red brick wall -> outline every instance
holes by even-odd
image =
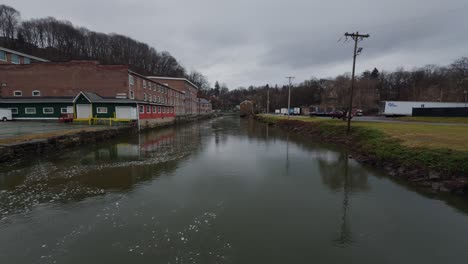
[[[157,119],[167,117],[175,117],[174,108],[169,106],[156,106],[156,112],[153,112],[153,105],[146,104],[139,104],[137,110],[139,114],[139,119]],[[143,112],[140,112],[140,107],[143,106]],[[150,110],[148,113],[147,109],[148,105]],[[161,108],[161,113],[159,113],[159,108]],[[165,112],[162,111],[163,107],[165,110]]]
[[[191,85],[191,84],[184,80],[177,80],[165,79],[154,77],[153,79],[161,83],[169,85],[172,88],[176,89],[180,91],[185,92],[185,113],[188,114],[197,114],[198,112],[197,105],[198,101],[197,96],[197,89]]]
[[[1,96],[6,97],[13,97],[13,91],[20,90],[23,92],[23,97],[32,97],[32,90],[39,90],[42,97],[47,96],[67,96],[71,97],[75,96],[81,91],[85,91],[94,92],[105,97],[115,97],[117,93],[126,93],[128,96],[128,67],[123,65],[100,65],[96,62],[88,61],[74,61],[63,63],[36,63],[25,65],[20,65],[6,64],[0,65],[0,82],[8,85],[5,87],[1,87]]]

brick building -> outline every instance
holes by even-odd
[[[183,114],[185,108],[183,103],[184,93],[134,72],[130,70],[127,65],[102,65],[95,61],[71,61],[67,62],[34,63],[25,65],[7,64],[0,65],[0,106],[8,107],[13,109],[13,118],[34,119],[34,118],[47,119],[59,118],[60,114],[73,114],[76,119],[84,119],[92,117],[111,117],[127,119],[136,119],[146,126],[151,126],[156,123],[173,121],[176,114]]]
[[[150,79],[167,85],[172,88],[185,93],[185,114],[190,115],[194,115],[198,114],[198,101],[197,94],[199,88],[195,84],[184,78],[161,77],[153,76],[149,76]]]
[[[12,50],[6,48],[0,47],[0,64],[28,64],[36,62],[47,62],[47,60],[33,56],[19,52]]]

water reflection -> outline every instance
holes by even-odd
[[[377,263],[382,262],[397,263],[403,258],[408,262],[443,263],[447,255],[466,259],[466,236],[460,235],[468,232],[467,216],[441,203],[400,187],[383,175],[363,167],[348,157],[346,150],[335,148],[262,124],[236,118],[222,118],[177,128],[166,129],[123,137],[104,143],[46,157],[28,164],[0,168],[0,263],[122,263],[301,263],[305,262],[340,263],[351,260],[358,263]],[[429,245],[420,241],[432,241]],[[392,254],[386,254],[391,247]]]
[[[122,138],[95,146],[82,148],[58,155],[53,155],[43,159],[39,159],[28,164],[19,164],[12,167],[4,167],[0,173],[0,220],[10,214],[21,213],[28,213],[31,208],[43,203],[60,202],[64,203],[81,200],[85,198],[104,194],[109,191],[120,191],[132,189],[135,184],[150,180],[161,175],[168,175],[178,168],[178,163],[189,156],[197,153],[201,149],[199,128],[188,126],[180,129],[172,128],[149,132]]]

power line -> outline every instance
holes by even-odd
[[[355,72],[356,58],[358,54],[362,51],[362,47],[358,49],[358,43],[366,38],[368,38],[371,36],[368,34],[359,34],[359,32],[354,33],[350,33],[346,32],[345,35],[346,39],[351,38],[354,40],[354,47],[353,60],[352,75],[350,97],[348,112],[347,110],[346,113],[345,117],[347,117],[347,135],[349,135],[351,126],[351,120],[352,116],[351,115],[353,104],[354,82],[355,84]]]

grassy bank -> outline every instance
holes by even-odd
[[[398,117],[395,119],[402,121],[424,122],[437,123],[441,123],[462,124],[468,124],[468,117],[420,117],[406,116],[404,117]]]
[[[467,141],[468,127],[455,127],[418,124],[412,124],[361,122],[353,122],[351,136],[346,136],[345,122],[337,120],[303,117],[295,117],[290,120],[282,116],[258,116],[262,121],[306,135],[315,136],[327,142],[334,142],[347,145],[358,159],[383,168],[392,175],[400,176],[427,186],[434,186],[433,182],[441,183],[434,187],[440,190],[461,191],[468,187],[468,154]]]
[[[415,148],[446,149],[460,151],[468,151],[468,126],[457,126],[426,124],[402,123],[376,122],[365,122],[353,121],[352,124],[353,128],[367,128],[377,130],[392,138],[399,140],[402,145]],[[319,122],[323,124],[332,124],[338,126],[345,126],[346,122],[339,120],[334,120],[327,118],[318,118],[303,116],[293,116],[290,120],[297,120],[305,122]],[[286,120],[287,116],[273,115],[261,115],[262,118],[266,118],[272,121]]]

